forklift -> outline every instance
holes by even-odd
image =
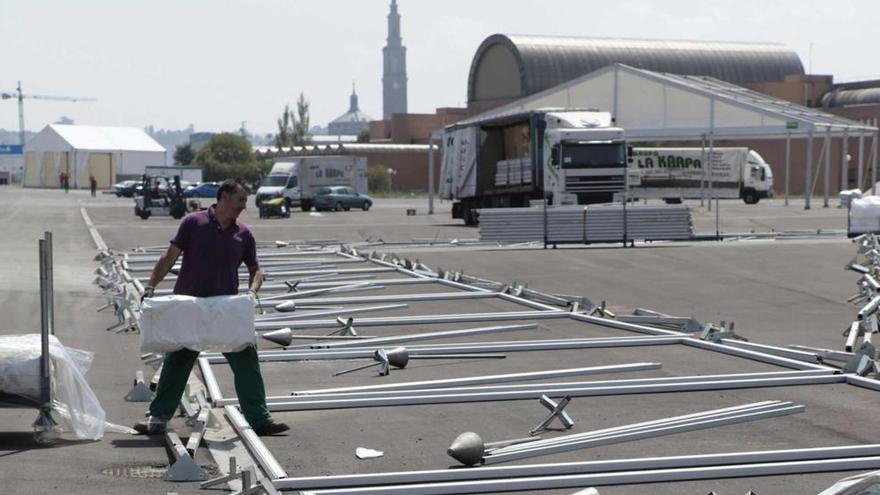
[[[184,217],[187,211],[179,176],[174,176],[172,181],[166,176],[151,176],[144,174],[140,190],[135,197],[135,215],[146,221],[151,215],[162,216],[170,216],[175,219]]]

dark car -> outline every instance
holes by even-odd
[[[126,180],[113,185],[112,188],[113,193],[118,197],[133,197],[135,190],[136,186],[140,184],[140,181],[134,180]]]
[[[187,197],[197,198],[201,197],[210,198],[216,198],[217,192],[221,184],[217,182],[204,182],[197,185],[188,187],[184,191],[184,196]]]
[[[338,211],[344,210],[348,211],[352,208],[359,208],[365,211],[369,210],[373,203],[372,198],[365,194],[357,193],[352,187],[338,186],[320,188],[316,193],[314,199],[315,208],[319,211],[332,209]]]

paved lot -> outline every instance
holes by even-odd
[[[847,239],[657,244],[629,249],[607,246],[572,246],[554,250],[441,247],[407,249],[385,246],[424,263],[501,281],[517,280],[541,291],[582,295],[622,313],[640,307],[711,321],[734,320],[739,333],[755,341],[782,345],[791,343],[840,348],[842,331],[856,311],[844,301],[855,289],[855,274],[841,270],[856,250]],[[133,216],[131,201],[105,196],[93,199],[83,193],[2,188],[0,192],[0,215],[9,233],[0,239],[0,275],[6,283],[0,288],[0,334],[39,331],[36,241],[46,229],[55,234],[57,336],[67,345],[96,352],[89,379],[111,422],[127,424],[139,418],[146,406],[122,401],[140,364],[137,337],[104,332],[113,321],[110,315],[93,311],[103,302],[92,284],[94,246],[79,212],[83,205],[110,248],[124,250],[140,245],[164,245],[174,232],[178,222],[155,217],[145,222]],[[533,463],[872,443],[876,393],[842,384],[769,389],[624,396],[575,399],[568,408],[581,431],[763,400],[790,400],[807,406],[804,414],[534,459]],[[454,464],[444,449],[462,431],[476,431],[489,441],[518,437],[541,419],[545,411],[534,401],[503,402],[276,413],[295,427],[289,435],[270,438],[265,442],[291,475],[306,475],[441,468]],[[0,413],[0,479],[4,479],[4,493],[66,492],[71,493],[197,493],[197,485],[111,477],[100,472],[109,466],[163,464],[168,459],[160,441],[109,434],[100,442],[64,442],[50,449],[36,448],[31,440],[32,410],[2,409]],[[604,379],[778,370],[769,365],[680,346],[509,353],[505,360],[461,360],[414,362],[404,370],[395,370],[385,382],[648,361],[663,363],[659,370],[589,378]],[[251,209],[244,216],[260,240],[333,238],[345,241],[478,238],[478,231],[448,217],[448,205],[438,203],[435,216],[426,215],[426,201],[380,200],[371,211],[313,214],[295,212],[290,219],[259,220]],[[821,207],[821,199],[807,212],[797,200],[787,207],[777,199],[754,206],[722,202],[721,232],[845,229],[844,210]],[[741,494],[751,489],[758,494],[816,493],[850,472],[602,488],[604,494]],[[282,395],[297,389],[377,383],[369,371],[333,378],[330,374],[352,362],[317,363],[266,363],[263,367],[269,394]],[[608,328],[559,320],[543,320],[537,330],[461,339],[475,341],[619,335]],[[375,316],[515,310],[519,308],[498,299],[460,302],[422,302]],[[479,326],[473,323],[392,328],[368,327],[360,332],[378,335]],[[697,232],[714,232],[715,212],[694,209]],[[356,446],[386,451],[382,458],[362,462],[353,456]],[[232,394],[231,375],[224,365],[213,366],[226,394]],[[436,286],[391,287],[383,293],[438,292]],[[405,216],[406,208],[416,208],[417,216]],[[567,495],[575,489],[542,492]]]

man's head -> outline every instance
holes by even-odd
[[[238,178],[224,180],[220,186],[217,193],[217,208],[221,210],[224,214],[230,215],[232,218],[236,218],[246,209],[248,192],[247,187],[242,179]]]

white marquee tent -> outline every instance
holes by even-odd
[[[69,173],[71,187],[89,187],[89,176],[95,176],[99,188],[108,188],[117,181],[117,176],[140,177],[148,166],[165,166],[166,149],[139,128],[52,124],[47,126],[28,142],[25,148],[25,161],[23,187],[58,187],[60,173]]]

